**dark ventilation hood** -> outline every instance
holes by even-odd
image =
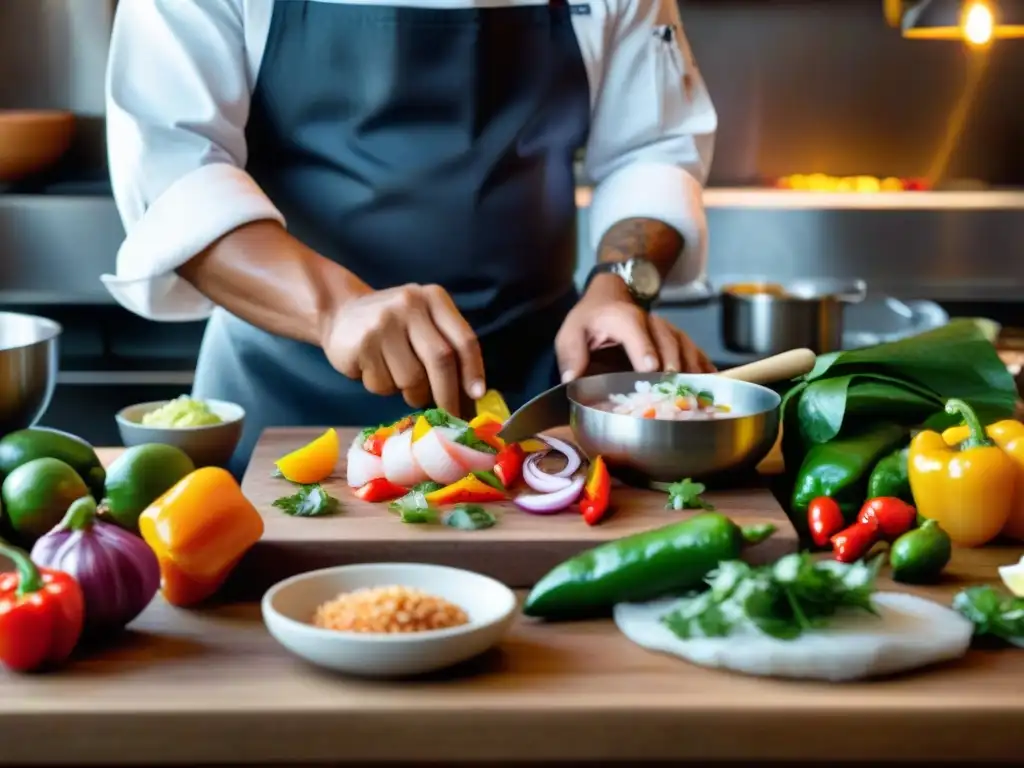
[[[885,14],[890,25],[900,29],[903,37],[910,39],[939,40],[961,40],[973,45],[984,46],[996,39],[1024,38],[1024,0],[931,0],[884,0]]]

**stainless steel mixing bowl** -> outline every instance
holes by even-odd
[[[733,413],[706,420],[677,421],[639,418],[590,407],[606,400],[612,395],[634,392],[637,381],[660,381],[661,375],[630,372],[585,377],[568,385],[567,393],[570,404],[570,426],[581,449],[590,457],[601,455],[614,475],[631,484],[659,486],[686,478],[707,478],[725,473],[753,469],[771,450],[778,436],[780,395],[767,387],[715,374],[682,374],[679,379],[697,389],[712,391],[717,402],[729,404]]]
[[[46,318],[16,313],[0,312],[0,436],[35,424],[48,408],[55,389],[58,369],[58,339],[63,330],[59,324]]]

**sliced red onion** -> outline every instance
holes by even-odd
[[[535,514],[552,514],[557,513],[567,508],[577,501],[583,490],[585,480],[581,475],[573,478],[570,485],[562,489],[550,493],[532,494],[521,494],[514,499],[514,503],[525,511]]]
[[[523,479],[531,489],[540,493],[549,493],[561,490],[570,486],[572,482],[571,478],[560,477],[542,470],[538,465],[540,461],[548,452],[540,452],[529,455],[523,465]]]
[[[571,444],[563,440],[547,436],[539,436],[539,439],[549,445],[556,451],[564,455],[567,463],[564,468],[556,472],[548,474],[558,477],[567,478],[571,476],[580,468],[582,461],[579,451]]]

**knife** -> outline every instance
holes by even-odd
[[[506,422],[503,428],[498,434],[505,442],[521,442],[553,428],[569,424],[570,405],[567,393],[567,384],[562,383],[536,396],[514,412]]]

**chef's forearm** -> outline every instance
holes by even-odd
[[[259,221],[236,229],[179,268],[178,273],[212,301],[237,316],[271,333],[318,345],[324,337],[324,327],[337,307],[371,289],[348,270],[306,247],[275,222]]]
[[[609,228],[602,238],[598,250],[598,262],[621,262],[636,257],[641,257],[656,265],[663,278],[669,273],[683,249],[683,239],[677,230],[661,221],[644,218],[629,218],[621,221]]]

